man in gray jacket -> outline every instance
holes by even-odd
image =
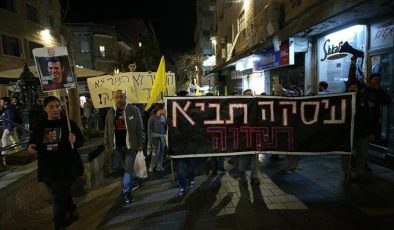
[[[137,107],[130,104],[126,104],[126,94],[121,90],[117,90],[114,95],[115,107],[108,110],[105,121],[104,142],[106,151],[114,154],[120,160],[124,170],[123,183],[123,192],[124,206],[129,204],[134,201],[131,192],[133,183],[134,171],[134,163],[137,152],[142,151],[145,141],[145,134],[141,115]]]

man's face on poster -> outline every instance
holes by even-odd
[[[56,61],[58,62],[48,62],[48,71],[52,79],[55,83],[61,83],[62,81],[62,73],[64,69],[62,66],[60,61]]]
[[[56,131],[49,131],[47,135],[47,136],[49,143],[51,143],[55,142],[57,138]]]

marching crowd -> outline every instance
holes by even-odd
[[[77,178],[83,175],[83,165],[77,149],[84,144],[84,138],[80,129],[74,121],[66,119],[61,110],[61,103],[57,97],[49,96],[43,100],[42,107],[46,114],[45,119],[40,120],[35,126],[28,145],[28,151],[38,156],[38,180],[46,184],[51,196],[56,229],[63,229],[79,218],[77,208],[70,193],[70,188]],[[111,154],[111,170],[121,170],[123,175],[122,194],[124,206],[133,203],[132,191],[140,185],[135,181],[134,162],[138,151],[152,152],[150,161],[147,167],[147,172],[164,171],[163,163],[165,156],[166,111],[162,104],[156,104],[150,112],[149,118],[144,122],[143,116],[138,106],[127,103],[125,93],[121,90],[116,90],[114,96],[115,106],[107,110],[104,131],[104,141],[105,151]],[[349,156],[343,156],[343,162],[345,179],[351,182],[365,182],[364,174],[367,169],[368,143],[378,135],[380,108],[381,104],[389,104],[391,99],[380,86],[381,74],[375,73],[369,77],[367,85],[355,79],[349,79],[346,85],[349,92],[356,92],[356,107],[353,154]],[[250,166],[250,184],[254,186],[260,184],[257,171],[258,155],[244,155],[231,158],[228,162],[236,172],[236,176],[243,182],[247,181],[245,172]],[[193,158],[176,158],[175,162],[178,185],[177,195],[184,195],[189,187],[195,187],[194,174],[195,162]],[[9,98],[1,98],[1,106],[4,111],[2,116],[6,119],[15,120],[16,106],[12,104]],[[226,160],[222,157],[210,157],[212,175],[226,172],[224,165]],[[2,138],[3,145],[17,141],[13,127],[9,129],[7,121],[3,120],[4,131]],[[286,156],[285,160],[288,165],[288,170],[293,171],[297,168],[299,158]],[[319,89],[321,94],[329,93],[327,83],[321,81]],[[243,95],[253,95],[252,90],[244,90]],[[187,91],[180,91],[177,96],[187,96]],[[85,107],[91,113],[96,113],[93,108]],[[89,118],[86,123],[93,122]]]

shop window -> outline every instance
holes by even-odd
[[[49,24],[51,29],[54,30],[55,28],[55,21],[53,16],[51,16],[53,15],[49,16]]]
[[[239,27],[239,31],[242,31],[246,29],[246,24],[245,15],[245,11],[243,10],[239,16],[238,19]]]
[[[210,31],[208,30],[203,30],[202,32],[203,36],[209,38],[210,36]]]
[[[327,35],[319,39],[317,44],[318,50],[318,61],[317,59],[318,67],[318,81],[326,81],[328,84],[328,90],[332,93],[339,93],[345,91],[345,83],[348,79],[349,72],[352,54],[348,52],[344,52],[340,53],[339,51],[342,45],[346,42],[355,49],[365,52],[366,44],[366,26],[360,25],[356,25]],[[357,63],[357,69],[356,73],[359,80],[364,80],[365,76],[365,59],[358,58]]]
[[[26,15],[27,19],[28,19],[34,22],[39,23],[39,19],[36,7],[32,6],[33,5],[26,4]]]
[[[33,41],[28,41],[29,54],[29,58],[34,59],[34,57],[32,51],[33,49],[38,48],[43,48],[44,46],[38,43],[32,42]]]
[[[89,53],[90,51],[90,46],[88,41],[83,41],[79,44],[81,44],[81,53]]]
[[[105,54],[105,46],[99,46],[99,49],[102,57],[103,57],[107,56]]]
[[[370,67],[371,73],[381,73],[381,78],[380,87],[389,95],[394,94],[394,81],[393,77],[394,63],[394,54],[389,49],[385,52],[370,52]],[[375,134],[375,138],[372,142],[373,144],[386,147],[391,145],[390,149],[394,149],[394,110],[394,102],[392,101],[391,105],[381,105],[379,114],[380,118],[379,119],[380,121]]]
[[[20,40],[17,38],[9,36],[3,34],[2,37],[2,44],[3,54],[6,55],[18,57],[21,57],[21,47]]]
[[[14,0],[0,0],[0,8],[10,11],[15,13],[16,11],[14,3]]]

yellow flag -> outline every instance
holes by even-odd
[[[145,111],[149,109],[152,105],[152,104],[156,102],[161,93],[165,91],[166,87],[165,63],[164,56],[162,56],[160,62],[158,69],[157,69],[155,78],[153,83],[152,88],[150,92],[150,97],[147,104],[145,108]]]

